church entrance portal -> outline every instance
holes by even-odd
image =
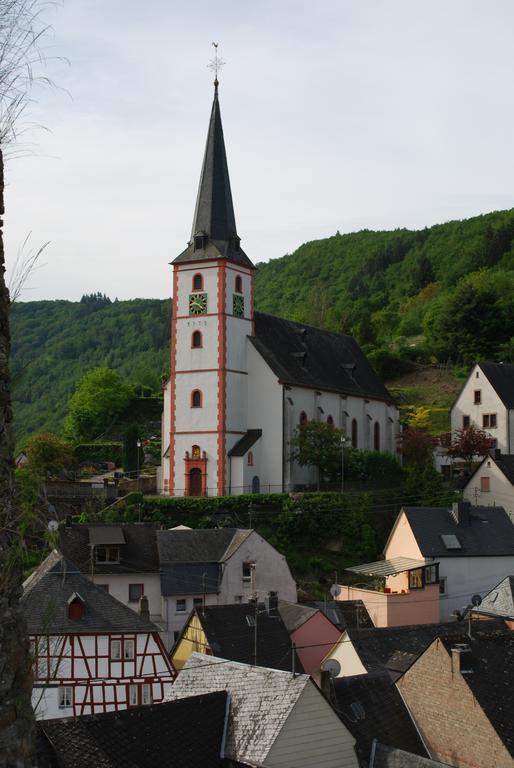
[[[202,471],[198,468],[194,468],[190,470],[189,496],[202,496]]]
[[[260,493],[260,480],[258,476],[254,476],[252,480],[252,493]]]

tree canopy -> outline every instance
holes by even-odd
[[[94,440],[102,435],[110,425],[112,421],[123,413],[131,399],[131,391],[118,373],[107,368],[96,368],[86,375],[79,383],[69,403],[69,411],[66,421],[66,433],[75,440],[80,441]]]

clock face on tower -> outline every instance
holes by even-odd
[[[233,297],[233,315],[239,317],[244,317],[244,298],[242,295],[234,294]]]
[[[189,315],[199,315],[207,313],[207,293],[195,293],[189,295]]]

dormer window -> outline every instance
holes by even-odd
[[[206,239],[205,235],[195,235],[194,238],[194,250],[201,250],[205,248],[205,243]]]
[[[120,550],[119,546],[96,546],[96,562],[101,564],[116,563],[120,563]]]
[[[68,617],[70,620],[77,621],[81,620],[84,614],[85,602],[81,596],[77,593],[73,593],[68,600]]]

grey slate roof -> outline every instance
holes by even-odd
[[[247,431],[228,452],[228,456],[244,456],[249,449],[253,446],[262,435],[262,429],[253,429]]]
[[[84,634],[95,632],[129,632],[138,633],[159,631],[156,625],[141,618],[139,614],[124,605],[80,573],[77,567],[54,550],[31,576],[25,581],[21,605],[27,622],[29,634],[63,634],[67,633]],[[68,600],[74,593],[78,593],[85,603],[85,609],[81,620],[71,620],[68,615]]]
[[[344,601],[317,601],[313,603],[320,610],[341,630],[348,628],[372,628],[374,625],[362,600],[346,600]]]
[[[253,765],[262,764],[275,740],[306,686],[313,684],[308,676],[302,674],[294,676],[287,672],[226,661],[194,652],[181,671],[167,696],[167,700],[175,700],[195,694],[202,694],[214,691],[228,691],[231,698],[231,711],[225,752],[228,758]]]
[[[473,610],[473,613],[482,614],[505,619],[514,620],[514,576],[510,575],[505,578],[488,593],[482,600],[481,604]]]
[[[473,673],[461,676],[466,683],[508,751],[514,758],[514,698],[513,694],[514,684],[514,632],[509,631],[490,635],[473,633],[472,638],[465,634],[458,638],[443,637],[442,642],[451,656],[451,648],[458,642],[471,645],[472,666]]]
[[[117,525],[96,523],[74,524],[59,529],[59,548],[65,557],[75,563],[82,572],[89,573],[91,569],[91,551],[90,544],[91,536],[96,540],[114,535],[113,529],[122,534],[125,540],[125,544],[120,544],[120,563],[95,563],[96,573],[116,574],[146,572],[159,572],[159,566],[156,539],[156,535],[159,525],[152,523],[121,523]]]
[[[204,610],[194,610],[203,629],[214,656],[246,664],[255,664],[268,668],[288,671],[292,670],[291,642],[288,631],[278,612],[273,616],[269,614],[264,604],[259,604],[257,610],[257,635],[255,631],[255,625],[248,622],[247,618],[256,618],[255,606],[250,604],[237,604],[233,605],[206,606]],[[303,667],[295,653],[295,670],[303,673]],[[255,661],[255,635],[257,639],[256,648],[257,652]],[[187,635],[187,624],[182,633]]]
[[[37,765],[42,768],[139,768],[191,768],[198,765],[207,768],[220,768],[226,764],[221,755],[227,717],[227,692],[222,691],[199,696],[195,696],[157,705],[132,708],[123,711],[87,716],[39,721],[38,726],[37,751]]]
[[[331,688],[335,709],[356,740],[357,751],[363,761],[369,761],[374,739],[423,757],[429,757],[408,710],[398,690],[386,671],[371,674],[337,678],[332,680]]]
[[[357,343],[352,337],[334,333],[300,323],[255,311],[255,335],[249,339],[281,382],[286,384],[302,386],[391,402],[392,397],[370,364]]]
[[[169,530],[157,531],[157,542],[160,564],[222,562],[227,556],[228,551],[233,552],[232,544],[239,546],[251,533],[251,529],[221,528],[211,529]]]
[[[409,523],[421,552],[424,557],[442,558],[447,557],[514,556],[514,527],[508,515],[502,507],[479,507],[471,507],[470,524],[457,524],[450,509],[442,507],[403,507]],[[461,546],[461,549],[447,549],[441,539],[442,535],[456,535]]]
[[[280,616],[288,632],[292,633],[301,626],[318,612],[318,609],[307,605],[293,603],[287,601],[279,600],[279,610]]]
[[[218,594],[221,577],[221,566],[217,563],[179,563],[168,566],[164,565],[160,575],[161,591],[163,596],[197,595],[202,596],[204,589],[206,594]]]
[[[386,746],[380,743],[376,743],[369,763],[369,768],[446,768],[447,764],[440,763],[429,758],[420,756],[397,748]]]
[[[456,621],[445,623],[401,626],[397,627],[377,627],[361,629],[350,628],[346,630],[354,648],[368,672],[387,671],[393,680],[397,680],[416,660],[436,638],[442,636],[457,637],[462,634],[462,624]],[[501,636],[507,632],[502,621],[473,621],[473,634],[478,635],[495,633]]]
[[[204,261],[223,257],[245,267],[254,268],[252,263],[240,247],[236,227],[222,125],[218,94],[216,89],[210,119],[206,145],[192,229],[192,238],[187,248],[172,263],[180,263],[194,261]],[[206,247],[194,250],[194,235],[206,235]]]
[[[503,364],[491,362],[481,362],[479,365],[496,392],[506,407],[510,409],[514,407],[514,364]]]

